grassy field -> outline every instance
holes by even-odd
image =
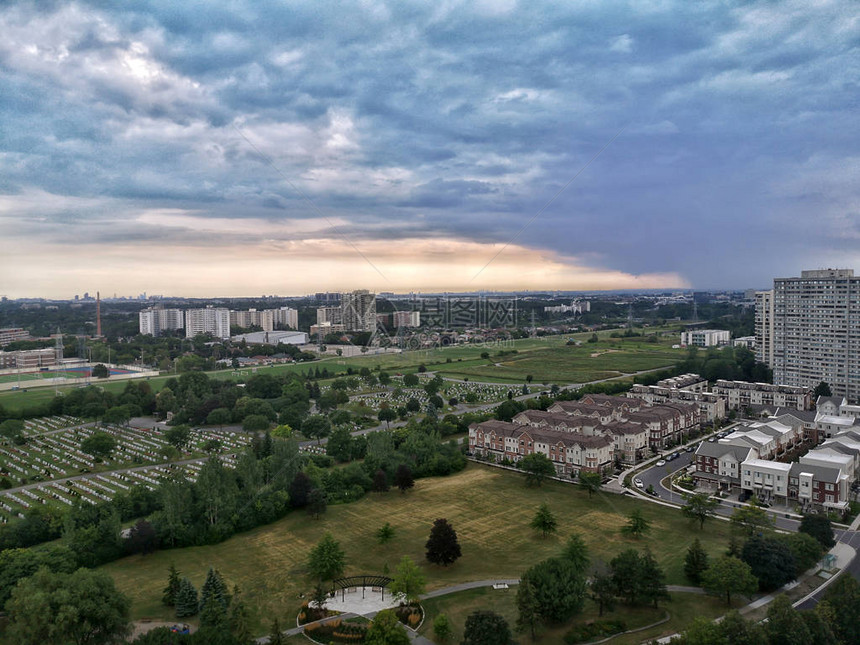
[[[231,584],[239,584],[254,608],[254,623],[262,634],[276,615],[283,624],[292,624],[301,601],[298,594],[307,593],[313,585],[306,575],[305,562],[309,552],[327,530],[340,540],[347,554],[346,575],[392,571],[403,554],[410,556],[426,572],[429,590],[473,580],[518,577],[528,567],[560,552],[569,533],[580,531],[596,559],[608,560],[626,547],[649,548],[666,571],[668,584],[686,584],[682,570],[684,553],[696,536],[713,555],[724,549],[728,539],[728,524],[714,521],[701,532],[674,510],[605,492],[592,497],[570,485],[552,481],[539,488],[527,488],[520,474],[471,463],[465,471],[450,477],[418,480],[411,493],[372,494],[355,503],[330,507],[322,518],[315,521],[297,513],[273,524],[240,535],[218,545],[157,552],[153,555],[129,557],[103,567],[114,577],[120,589],[132,598],[134,618],[170,619],[170,612],[159,603],[168,567],[172,562],[199,588],[210,565],[219,569]],[[458,532],[464,557],[448,568],[431,566],[425,562],[423,546],[434,519],[445,516]],[[559,520],[559,535],[543,539],[527,526],[540,503],[546,501]],[[651,535],[639,540],[622,537],[619,531],[632,509],[639,508],[652,523]],[[374,538],[375,531],[387,521],[396,528],[396,537],[382,548]]]
[[[646,343],[636,339],[611,339],[608,332],[599,332],[600,342],[586,343],[579,347],[565,345],[569,337],[585,341],[591,333],[521,339],[498,345],[478,345],[442,347],[435,349],[374,356],[326,357],[316,362],[209,372],[210,379],[246,378],[254,374],[305,373],[313,369],[325,367],[333,374],[345,373],[350,366],[357,372],[363,367],[383,369],[393,373],[414,373],[420,364],[449,378],[500,383],[524,383],[527,375],[532,374],[535,384],[550,383],[578,383],[621,376],[637,371],[670,366],[682,358],[682,350],[671,350],[671,344],[677,342],[676,336],[660,338],[660,343]],[[24,390],[0,392],[0,405],[14,412],[50,401],[56,390],[67,391],[77,386],[33,387]],[[100,382],[96,378],[94,382],[109,392],[119,393],[126,387],[126,381]],[[171,375],[147,379],[154,392],[160,390]],[[517,354],[498,355],[499,351],[509,352],[515,349]],[[35,383],[22,381],[22,389]],[[489,359],[480,358],[484,351],[490,355]]]
[[[685,626],[696,616],[714,618],[726,612],[724,605],[711,597],[687,593],[672,593],[669,602],[661,603],[660,608],[617,605],[614,611],[607,611],[600,619],[597,605],[587,599],[582,612],[567,624],[545,626],[538,631],[536,639],[532,640],[530,634],[516,634],[519,643],[562,643],[564,635],[573,625],[599,620],[622,620],[630,630],[654,624],[669,615],[670,619],[664,624],[633,634],[615,637],[611,643],[640,643],[645,640],[675,633]],[[477,610],[491,610],[505,618],[513,631],[517,620],[516,597],[517,587],[501,590],[485,587],[431,599],[423,603],[427,615],[419,632],[435,642],[432,626],[433,621],[438,614],[444,613],[452,624],[453,635],[449,642],[458,643],[462,641],[465,622],[468,615]]]

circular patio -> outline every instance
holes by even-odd
[[[393,581],[390,577],[374,575],[363,575],[337,579],[332,582],[332,587],[324,606],[329,610],[360,615],[372,614],[382,610],[397,607],[401,602],[401,595],[389,592],[386,587]]]

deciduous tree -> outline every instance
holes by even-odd
[[[518,467],[526,473],[526,481],[529,486],[535,485],[540,487],[545,479],[556,474],[555,468],[550,459],[541,453],[531,453],[520,460]]]
[[[312,576],[319,581],[328,581],[342,576],[345,564],[345,554],[338,543],[331,534],[327,532],[316,546],[310,552],[308,567]]]
[[[510,628],[506,620],[501,616],[491,611],[485,610],[479,610],[471,613],[466,619],[464,633],[464,638],[461,645],[510,645],[512,641]]]
[[[372,622],[370,627],[367,632],[364,641],[365,645],[409,645],[410,641],[402,625],[395,614],[392,610],[386,609],[377,613]]]
[[[712,498],[706,493],[695,493],[685,497],[686,503],[681,509],[683,515],[698,522],[701,530],[706,520],[714,515],[719,504],[718,500]]]
[[[710,566],[701,576],[702,585],[708,593],[725,598],[727,605],[731,605],[732,594],[740,594],[751,596],[758,589],[758,581],[749,565],[735,557],[723,556],[714,561]]]
[[[395,594],[402,594],[407,602],[417,602],[424,592],[426,585],[426,578],[411,558],[404,555],[397,566],[393,580],[389,586],[390,591]]]
[[[602,476],[598,473],[580,471],[578,478],[578,484],[580,488],[587,491],[590,497],[596,492],[600,490],[602,483]]]
[[[563,622],[582,610],[586,592],[585,576],[568,560],[561,558],[551,558],[535,565],[526,571],[521,578],[520,584],[532,584],[538,608],[538,614],[542,620],[549,622]]]

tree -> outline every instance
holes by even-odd
[[[259,432],[267,430],[271,427],[272,423],[269,418],[261,414],[249,414],[242,421],[242,429],[246,432],[252,433],[255,432]]]
[[[315,519],[317,519],[327,511],[327,496],[325,490],[321,488],[313,488],[308,495],[308,502],[306,508],[309,515]]]
[[[461,645],[509,645],[512,641],[510,627],[503,617],[489,610],[478,610],[471,613],[466,619],[464,631],[464,638]]]
[[[721,622],[720,620],[719,626],[723,642],[729,645],[768,645],[768,640],[761,625],[745,619],[735,610],[728,611]]]
[[[578,478],[579,487],[587,491],[590,497],[596,492],[600,490],[602,483],[602,476],[598,473],[580,471]]]
[[[199,610],[202,615],[209,605],[215,603],[219,604],[220,609],[226,611],[230,601],[227,586],[218,570],[210,567],[200,593]]]
[[[164,437],[167,442],[179,450],[184,450],[191,438],[191,430],[189,426],[184,424],[180,424],[172,427],[165,431]]]
[[[95,432],[81,442],[81,450],[84,452],[99,458],[108,458],[116,446],[116,441],[112,436],[104,432]]]
[[[716,514],[716,509],[719,505],[719,501],[710,497],[707,493],[697,493],[685,496],[686,503],[681,510],[683,515],[689,518],[699,522],[701,531],[706,520]]]
[[[169,568],[168,582],[163,592],[162,599],[163,604],[170,606],[175,606],[177,596],[180,586],[180,580],[178,571],[172,562]]]
[[[440,518],[435,520],[428,539],[425,545],[426,549],[426,557],[429,562],[446,566],[456,561],[461,555],[461,548],[458,541],[456,533],[446,519]]]
[[[825,592],[824,599],[832,612],[834,620],[830,625],[840,642],[845,644],[854,643],[860,643],[860,584],[852,575],[841,575]]]
[[[416,374],[412,373],[413,374],[407,374],[403,376],[403,382],[404,386],[409,387],[414,387],[418,385],[419,379]]]
[[[402,594],[408,603],[417,602],[424,592],[426,584],[426,578],[411,558],[404,555],[397,566],[393,580],[388,587],[393,594]]]
[[[552,513],[546,503],[542,503],[536,513],[530,524],[531,528],[540,532],[545,539],[551,533],[556,532],[558,522],[556,518]]]
[[[609,563],[611,579],[617,595],[629,604],[635,604],[641,597],[640,557],[638,552],[634,549],[628,549],[615,556]]]
[[[555,467],[548,457],[540,453],[532,453],[522,458],[517,466],[526,473],[526,481],[529,486],[535,485],[540,486],[545,478],[556,475]]]
[[[367,632],[363,642],[367,645],[409,645],[410,641],[406,633],[404,628],[393,611],[388,608],[377,613],[372,622]]]
[[[331,534],[327,532],[316,546],[310,552],[308,567],[312,576],[321,582],[332,580],[341,576],[345,565],[345,554],[338,543]]]
[[[302,433],[311,439],[316,438],[319,445],[321,442],[321,438],[328,436],[331,430],[331,423],[327,416],[321,415],[311,415],[302,423],[301,428]]]
[[[531,582],[526,581],[518,585],[516,600],[518,615],[515,627],[518,632],[529,632],[533,641],[536,637],[536,632],[537,628],[540,624],[540,608],[535,589]]]
[[[394,484],[400,489],[401,493],[405,493],[406,491],[414,486],[414,477],[411,469],[406,464],[402,464],[396,469],[394,480]]]
[[[269,645],[285,645],[285,638],[282,632],[283,631],[277,617],[273,619],[272,624],[270,631],[269,638]]]
[[[220,428],[231,422],[232,419],[230,409],[223,407],[212,410],[207,416],[206,421],[207,425],[216,425]]]
[[[93,367],[91,373],[93,378],[108,378],[110,375],[108,368],[103,364],[99,363]]]
[[[249,609],[238,586],[234,586],[229,609],[228,623],[231,634],[239,644],[246,644],[251,641],[252,633],[250,627],[250,622],[251,618]]]
[[[832,548],[835,544],[834,534],[830,519],[825,515],[814,515],[808,514],[803,516],[800,525],[799,531],[812,536],[826,549]]]
[[[127,552],[134,554],[139,554],[146,555],[156,551],[158,540],[155,529],[151,523],[144,519],[139,519],[130,530],[129,535],[125,544]]]
[[[433,621],[433,631],[438,641],[445,643],[449,640],[452,634],[452,628],[449,620],[445,613],[439,613]]]
[[[762,508],[752,503],[747,506],[738,508],[734,511],[730,519],[732,528],[736,529],[744,535],[751,536],[762,531],[773,528],[773,520]]]
[[[212,438],[205,441],[203,445],[203,451],[207,454],[211,456],[221,451],[222,445],[220,440]]]
[[[574,532],[569,536],[562,555],[563,558],[571,562],[577,570],[585,573],[588,568],[590,560],[588,549],[579,533]]]
[[[413,398],[408,399],[406,404],[406,408],[408,412],[414,413],[420,411],[421,406],[420,402],[417,398],[411,397]]]
[[[22,645],[64,645],[68,643],[95,645],[115,643],[129,632],[129,618],[130,600],[116,589],[113,579],[105,572],[81,568],[70,574],[50,571],[43,567],[32,576],[21,580],[12,591],[10,599],[6,604],[8,623],[6,630],[6,642]]]
[[[197,591],[189,579],[184,577],[181,581],[176,597],[175,605],[177,618],[189,617],[197,614],[199,608]]]
[[[314,487],[312,482],[308,476],[302,471],[298,471],[290,483],[288,492],[291,506],[294,508],[302,508],[307,506],[310,494]]]
[[[115,406],[107,409],[102,418],[102,424],[125,425],[130,420],[131,416],[129,412],[129,406],[122,405],[120,406]]]
[[[376,535],[379,544],[384,544],[388,542],[394,538],[395,534],[395,530],[388,521],[381,528],[377,530]]]
[[[380,409],[377,416],[380,422],[385,422],[387,428],[390,428],[390,422],[397,419],[397,412],[389,407]]]
[[[750,597],[758,589],[758,581],[749,565],[737,558],[730,556],[722,556],[713,562],[710,567],[701,574],[701,582],[706,591],[710,594],[724,597],[728,606],[730,606],[732,594],[742,594]]]
[[[740,558],[749,565],[753,574],[759,581],[759,586],[762,591],[768,591],[776,589],[796,578],[796,563],[790,548],[783,542],[774,538],[755,535],[749,538],[744,545]]]
[[[697,537],[688,549],[685,557],[684,572],[687,578],[696,585],[700,584],[703,572],[708,569],[708,556]]]
[[[669,600],[669,595],[665,583],[665,575],[650,551],[646,551],[640,558],[638,575],[641,577],[640,586],[640,596],[643,601],[652,602],[656,609],[660,600]]]
[[[813,537],[805,533],[797,532],[798,533],[782,534],[776,538],[788,546],[794,558],[797,568],[798,573],[803,572],[816,566],[818,563],[824,549],[818,541]]]
[[[386,473],[383,469],[378,469],[375,474],[373,479],[372,490],[375,492],[387,492],[389,489],[388,478]]]
[[[599,617],[602,617],[605,610],[613,611],[615,602],[615,586],[610,575],[603,573],[598,573],[592,579],[589,588],[589,594],[592,600],[598,605],[599,611]]]
[[[650,521],[646,520],[642,514],[641,510],[637,508],[632,511],[628,517],[628,522],[621,530],[622,534],[638,539],[650,530]]]
[[[814,389],[813,393],[813,397],[817,400],[820,396],[827,397],[832,396],[831,388],[827,382],[821,381]]]
[[[564,622],[583,609],[586,591],[585,574],[577,570],[571,562],[562,558],[551,558],[535,565],[526,571],[521,578],[520,584],[532,584],[538,608],[538,616],[545,622]]]
[[[780,594],[769,604],[767,612],[767,622],[764,628],[770,643],[782,645],[809,645],[811,636],[801,615],[793,608],[790,600],[784,594]]]

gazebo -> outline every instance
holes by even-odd
[[[365,591],[369,586],[372,593],[381,593],[383,602],[384,600],[385,588],[391,583],[393,579],[386,576],[376,575],[362,575],[335,579],[332,584],[329,596],[334,597],[339,591],[342,596],[342,601],[345,601],[347,593],[357,593],[360,587],[362,594],[362,599],[365,599]]]

